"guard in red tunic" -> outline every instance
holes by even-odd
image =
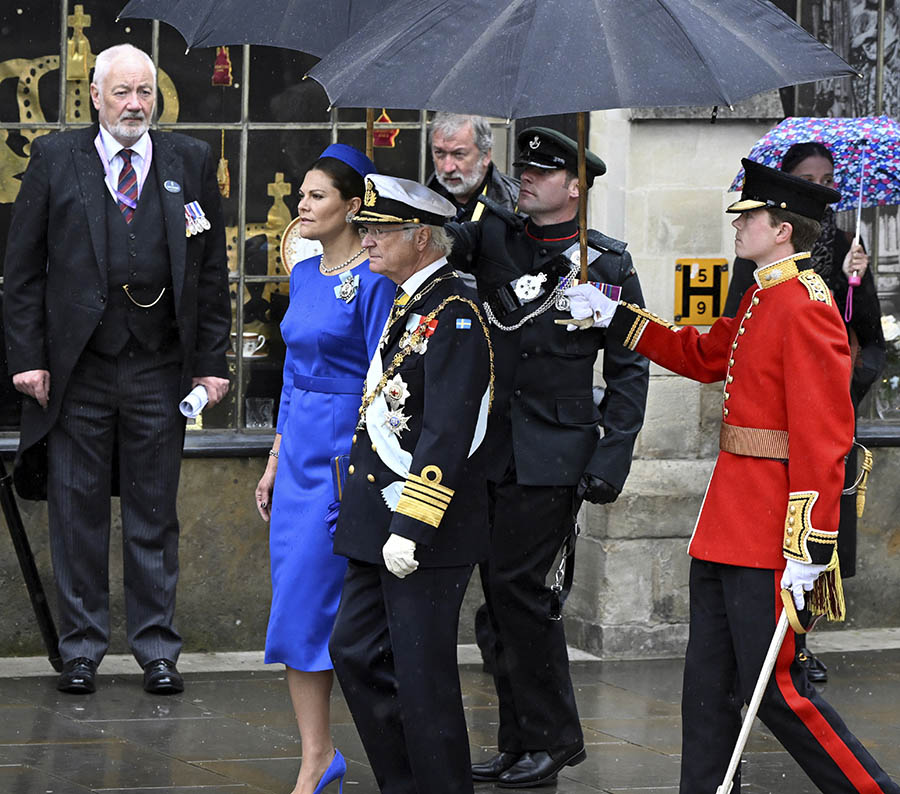
[[[682,706],[683,736],[680,790],[683,794],[713,794],[722,781],[740,729],[742,704],[749,701],[782,608],[779,590],[790,589],[797,607],[839,617],[843,611],[836,545],[844,461],[853,439],[853,412],[848,390],[833,389],[834,382],[849,383],[850,359],[846,333],[827,286],[811,268],[808,250],[816,238],[825,207],[841,198],[837,192],[744,159],[746,177],[743,195],[726,210],[736,214],[736,254],[757,262],[756,288],[747,291],[735,318],[720,318],[705,335],[692,327],[678,328],[637,306],[614,303],[588,284],[571,288],[572,329],[595,325],[608,326],[608,335],[672,371],[702,382],[724,381],[720,451],[690,544],[690,637],[686,654]],[[793,631],[789,630],[758,714],[823,793],[900,792],[900,788],[885,773],[806,678],[805,670],[795,662]]]

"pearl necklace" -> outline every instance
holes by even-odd
[[[320,263],[320,272],[323,274],[330,274],[338,271],[350,264],[362,254],[363,254],[365,250],[364,248],[360,248],[356,253],[344,262],[339,265],[330,268],[324,266],[324,252],[321,256]]]

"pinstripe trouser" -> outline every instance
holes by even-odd
[[[109,595],[108,576],[111,481],[115,447],[117,443],[123,532],[123,569],[128,643],[140,665],[161,657],[176,661],[182,642],[173,625],[178,564],[178,528],[176,501],[185,423],[178,410],[181,359],[171,351],[152,353],[131,342],[116,357],[85,351],[73,371],[61,407],[59,419],[48,435],[48,504],[51,551],[59,605],[59,650],[64,662],[81,656],[100,662],[109,645]]]
[[[713,794],[722,781],[740,730],[742,704],[750,700],[781,611],[779,594],[781,571],[732,566],[692,559],[690,583],[690,637],[686,654],[682,703],[682,731],[681,794]],[[863,792],[867,794],[900,794],[900,788],[887,775],[834,711],[819,695],[795,660],[795,633],[789,628],[757,715],[824,794]],[[736,775],[733,791],[739,791],[740,779]]]

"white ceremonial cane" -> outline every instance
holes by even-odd
[[[767,686],[790,623],[796,633],[806,633],[809,629],[803,628],[799,621],[790,591],[784,588],[781,592],[783,609],[774,633],[758,679],[744,718],[740,732],[723,782],[716,790],[716,794],[729,794],[732,788],[734,776],[739,765],[743,751],[747,742],[765,690]]]

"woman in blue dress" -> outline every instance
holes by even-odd
[[[283,663],[301,738],[302,762],[293,794],[315,794],[346,770],[342,755],[334,747],[330,732],[329,704],[333,673],[328,646],[347,562],[332,553],[332,534],[336,517],[332,462],[336,456],[349,454],[368,363],[376,350],[396,290],[390,280],[370,272],[356,229],[345,220],[360,209],[364,188],[364,174],[376,171],[371,161],[357,149],[339,143],[329,146],[306,174],[300,190],[298,209],[302,237],[321,241],[324,253],[295,264],[290,275],[290,305],[280,326],[286,347],[283,385],[276,434],[267,467],[256,489],[257,507],[264,520],[270,521],[272,600],[266,643],[266,663]]]

